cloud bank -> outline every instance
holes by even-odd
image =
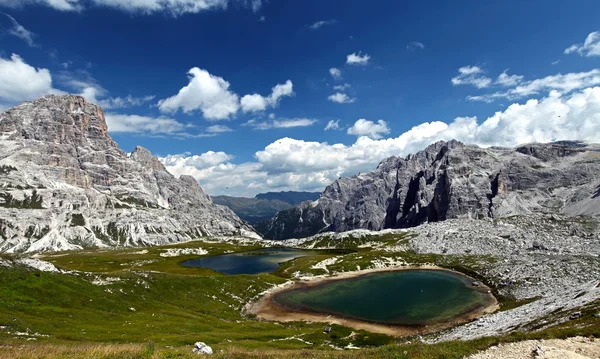
[[[396,137],[386,138],[371,138],[366,135],[360,137],[351,145],[299,140],[286,137],[273,142],[255,154],[255,161],[239,164],[232,163],[230,158],[212,166],[199,167],[188,162],[189,155],[175,155],[176,161],[162,159],[168,170],[177,175],[189,174],[197,178],[208,193],[252,196],[259,192],[271,190],[300,190],[319,191],[341,176],[348,176],[373,170],[382,159],[391,156],[403,156],[421,150],[435,141],[455,139],[484,146],[512,146],[533,142],[546,142],[566,139],[600,143],[600,87],[591,87],[567,94],[552,90],[546,97],[513,104],[482,121],[474,117],[457,117],[449,123],[438,121],[421,123]],[[357,126],[358,121],[352,127],[358,136],[358,129],[382,124],[365,120],[371,124],[363,122]]]
[[[132,0],[24,0],[0,0],[0,6],[15,8],[33,5],[40,5],[49,7],[59,11],[72,12],[77,12],[96,7],[104,7],[136,14],[146,15],[163,12],[176,16],[182,15],[188,13],[199,13],[204,11],[217,10],[225,10],[232,5],[251,9],[253,12],[257,12],[262,6],[262,0]]]

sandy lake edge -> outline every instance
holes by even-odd
[[[491,294],[491,290],[485,284],[479,282],[478,290],[489,295],[490,303],[484,307],[479,307],[447,322],[425,326],[406,326],[375,323],[356,319],[324,314],[294,311],[279,305],[273,301],[273,297],[282,292],[302,287],[313,286],[327,282],[353,278],[380,272],[393,272],[411,270],[435,270],[449,272],[467,278],[473,282],[478,281],[463,273],[433,265],[424,265],[420,266],[404,266],[380,268],[340,273],[335,275],[304,278],[299,281],[291,281],[275,286],[260,294],[259,298],[246,304],[243,309],[243,313],[254,315],[260,320],[284,322],[300,321],[311,322],[317,322],[342,325],[350,328],[398,337],[432,333],[460,325],[476,319],[486,314],[492,313],[500,308],[497,299]]]

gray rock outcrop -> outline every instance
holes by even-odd
[[[440,141],[415,154],[405,158],[391,157],[382,161],[375,171],[337,180],[325,189],[320,198],[280,212],[270,219],[254,226],[258,232],[271,239],[299,238],[329,231],[341,232],[356,229],[379,230],[389,228],[403,228],[454,218],[496,218],[516,214],[541,213],[558,213],[572,215],[600,215],[600,147],[577,142],[566,141],[544,144],[523,145],[516,148],[483,148],[454,141]]]
[[[203,236],[237,235],[258,237],[248,225],[227,208],[213,204],[194,178],[187,176],[176,178],[146,149],[138,147],[129,155],[120,149],[109,135],[103,112],[99,106],[86,102],[83,97],[71,95],[60,96],[50,95],[34,101],[21,104],[0,114],[0,252],[25,252],[67,250],[95,247],[143,246],[191,240]]]

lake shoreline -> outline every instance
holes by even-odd
[[[185,267],[206,268],[225,275],[229,275],[248,274],[253,275],[263,273],[270,273],[277,269],[281,263],[287,262],[298,258],[316,254],[312,251],[285,247],[269,247],[240,252],[224,253],[213,256],[204,256],[183,261],[181,265]]]
[[[425,265],[421,266],[409,266],[380,268],[342,273],[331,276],[323,276],[308,278],[304,278],[300,281],[290,281],[272,288],[263,293],[261,297],[245,306],[244,313],[256,315],[257,319],[269,321],[287,322],[298,321],[336,324],[356,329],[398,337],[436,332],[469,322],[485,314],[494,313],[499,307],[497,299],[491,294],[491,290],[484,284],[466,274],[456,271],[432,265]],[[375,273],[407,271],[408,270],[434,270],[447,272],[467,279],[472,282],[478,281],[479,286],[472,288],[488,295],[489,302],[478,306],[445,322],[428,325],[404,325],[377,323],[369,321],[322,313],[296,310],[279,304],[274,300],[275,296],[283,292],[301,288],[306,288],[321,285],[328,282],[361,277]]]

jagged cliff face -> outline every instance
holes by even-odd
[[[258,236],[228,208],[215,205],[192,177],[182,176],[178,179],[168,173],[162,164],[146,149],[138,147],[129,156],[110,138],[102,109],[78,96],[58,96],[50,95],[32,102],[26,102],[0,114],[0,252],[66,250],[93,247],[106,247],[152,245],[190,240],[201,236],[234,235]]]
[[[567,142],[527,145],[513,149],[499,148],[481,148],[454,141],[446,142],[442,141],[406,158],[391,157],[382,161],[376,170],[372,172],[338,180],[326,188],[318,201],[304,203],[299,206],[280,212],[271,219],[254,226],[266,238],[282,239],[303,237],[326,231],[344,231],[361,228],[375,230],[416,226],[425,222],[440,221],[451,218],[495,218],[510,215],[537,212],[561,213],[569,215],[600,215],[600,148],[579,143]]]

